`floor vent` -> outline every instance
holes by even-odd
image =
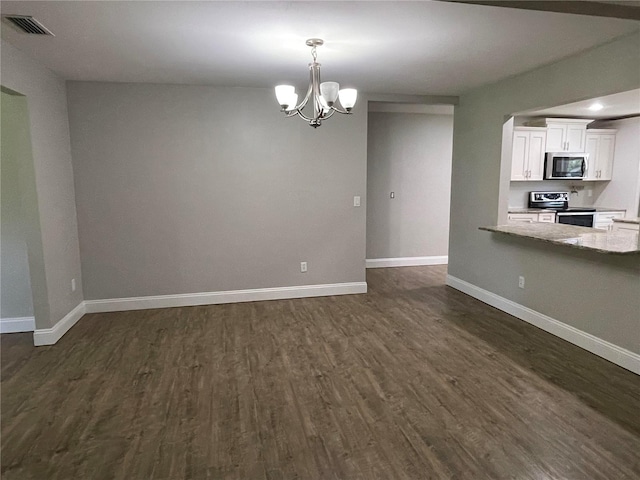
[[[12,25],[22,32],[32,35],[42,35],[55,36],[52,32],[45,27],[38,21],[31,16],[17,15],[1,15],[4,21]]]

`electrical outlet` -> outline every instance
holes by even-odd
[[[307,262],[301,262],[300,265],[300,269],[301,273],[303,273],[307,272]]]
[[[590,189],[586,192],[588,192],[587,195],[588,197],[592,197],[593,195],[593,191],[594,190]]]
[[[361,201],[360,196],[354,196],[354,200],[353,205],[355,207],[360,207],[361,205]]]
[[[395,192],[390,192],[390,198],[393,199],[395,198]]]
[[[524,276],[519,276],[518,283],[518,287],[522,289],[526,288],[525,287],[525,280]]]

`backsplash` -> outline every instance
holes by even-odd
[[[508,207],[517,208],[524,208],[528,207],[528,194],[532,191],[564,191],[571,192],[570,197],[569,204],[574,207],[582,207],[593,206],[596,196],[593,185],[589,183],[578,181],[548,180],[546,181],[514,182],[510,182],[509,203]],[[590,189],[593,194],[592,198],[587,195]]]

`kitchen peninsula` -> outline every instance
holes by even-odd
[[[631,231],[607,231],[571,225],[552,223],[533,222],[516,225],[506,225],[479,227],[479,229],[495,233],[527,238],[568,247],[594,251],[606,254],[627,255],[640,254],[639,233]]]

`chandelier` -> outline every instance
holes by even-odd
[[[357,94],[357,89],[344,89],[340,90],[338,82],[320,82],[320,68],[321,64],[317,62],[317,56],[316,47],[323,45],[324,40],[316,38],[306,40],[306,45],[310,47],[313,62],[309,64],[310,74],[310,82],[308,90],[303,100],[297,105],[298,97],[293,86],[287,85],[279,85],[275,87],[275,93],[282,112],[288,117],[299,116],[308,122],[310,126],[316,128],[320,126],[323,120],[330,118],[336,112],[343,114],[350,114],[356,102]],[[311,99],[313,107],[313,116],[307,116],[302,112]],[[342,108],[337,107],[336,102],[338,98]]]

